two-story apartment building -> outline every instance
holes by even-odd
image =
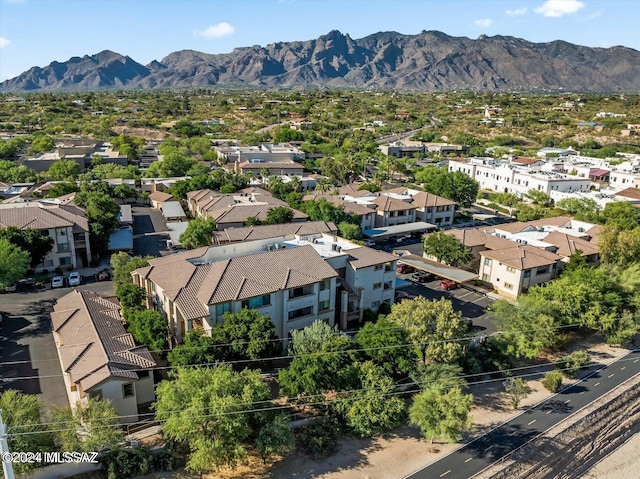
[[[127,333],[121,321],[120,306],[115,298],[102,298],[94,292],[74,290],[58,300],[51,315],[54,340],[62,370],[65,388],[71,408],[86,407],[90,398],[105,398],[111,401],[123,423],[138,421],[139,407],[148,405],[155,400],[153,370],[156,364],[148,349],[144,346],[137,346],[131,334]]]
[[[0,227],[4,228],[13,226],[19,229],[30,228],[40,230],[42,234],[50,235],[54,240],[53,248],[41,263],[35,267],[36,273],[45,270],[52,270],[58,267],[75,269],[88,266],[91,258],[91,251],[89,239],[89,226],[86,216],[82,210],[69,204],[65,205],[32,201],[27,202],[0,204]]]
[[[243,308],[256,309],[270,317],[280,338],[287,339],[291,331],[305,328],[318,318],[333,326],[337,320],[342,328],[348,327],[350,321],[361,321],[364,309],[375,309],[383,302],[392,304],[395,290],[395,256],[375,251],[328,234],[316,234],[288,239],[280,237],[202,248],[151,260],[149,266],[132,272],[134,283],[144,288],[147,293],[149,306],[158,309],[167,319],[172,336],[178,342],[182,341],[185,333],[192,329],[200,329],[207,333],[219,322],[223,321],[224,312],[237,312]]]

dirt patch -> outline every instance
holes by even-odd
[[[171,136],[173,136],[168,133],[160,130],[145,128],[122,126],[116,126],[110,129],[119,135],[124,134],[129,136],[133,136],[142,138],[146,140],[163,140]]]

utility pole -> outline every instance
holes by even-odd
[[[2,412],[0,409],[0,461],[2,461],[3,472],[5,479],[15,479],[12,462],[8,461],[6,463],[3,459],[5,453],[10,453],[7,442],[6,427],[2,419]]]

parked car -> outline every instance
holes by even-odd
[[[420,283],[424,283],[430,280],[431,276],[429,273],[419,271],[412,274],[411,279],[412,281]]]
[[[458,283],[452,280],[447,279],[443,279],[440,283],[440,286],[442,289],[449,290],[457,288],[458,284]]]
[[[17,283],[12,283],[4,288],[4,291],[7,292],[16,292],[17,290]]]
[[[371,239],[367,239],[365,240],[364,241],[364,245],[370,247],[375,246],[375,241]]]
[[[59,288],[64,286],[64,278],[61,276],[56,276],[52,278],[51,283],[51,287],[54,288]]]
[[[68,277],[68,285],[71,286],[77,286],[81,284],[81,277],[79,272],[71,272]]]
[[[105,268],[97,273],[96,277],[97,281],[107,281],[111,279],[111,273],[108,268]]]
[[[404,264],[397,264],[396,268],[396,272],[402,274],[410,273],[416,270],[412,267],[408,265]]]

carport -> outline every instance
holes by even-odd
[[[399,225],[363,230],[363,235],[369,239],[380,240],[415,233],[424,233],[428,231],[437,229],[437,226],[426,222],[416,222]]]
[[[438,277],[448,279],[458,283],[462,283],[474,280],[478,278],[477,273],[472,273],[468,271],[457,268],[444,264],[429,260],[417,255],[408,254],[410,255],[404,255],[398,259],[398,263],[402,263],[424,272],[430,273]]]

